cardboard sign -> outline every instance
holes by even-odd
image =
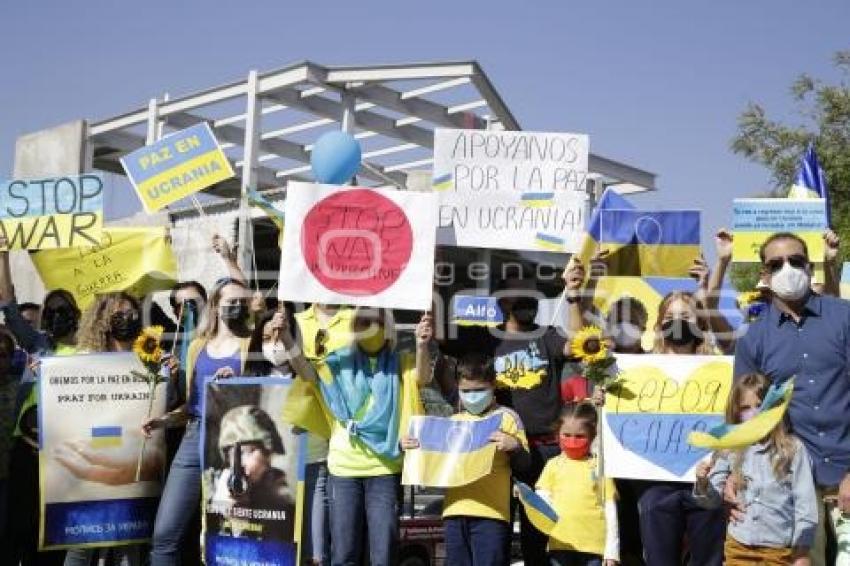
[[[296,527],[300,522],[297,501],[303,501],[304,451],[306,436],[293,434],[291,425],[284,423],[281,418],[283,406],[292,386],[291,379],[265,377],[261,378],[236,378],[219,381],[207,380],[204,394],[202,428],[202,505],[204,516],[204,551],[206,564],[261,564],[271,566],[289,566],[298,564],[298,537]]]
[[[147,213],[153,213],[172,203],[234,176],[233,170],[228,159],[220,147],[209,125],[205,122],[170,135],[153,144],[139,149],[121,158],[121,162]]]
[[[778,232],[790,232],[796,234],[806,242],[810,260],[814,262],[822,261],[825,253],[823,235],[828,226],[825,199],[805,199],[801,200],[772,198],[770,199],[735,199],[733,206],[733,221],[732,228],[734,237],[733,250],[733,260],[740,262],[753,262],[760,263],[759,250],[763,242],[771,235]]]
[[[436,204],[434,195],[402,191],[321,185],[290,182],[288,189],[285,213],[287,219],[280,271],[279,298],[299,302],[316,302],[420,310],[428,310],[431,304],[434,261]]]
[[[433,188],[440,200],[438,243],[443,245],[537,251],[576,252],[584,229],[588,151],[588,136],[580,134],[529,132],[435,129]]]
[[[100,241],[103,219],[103,182],[99,175],[83,175],[52,178],[8,181],[0,184],[0,234],[6,238],[9,250],[22,249],[29,250],[67,248],[96,244]]]
[[[134,353],[111,353],[42,358],[39,397],[39,410],[41,497],[40,549],[120,545],[143,542],[150,538],[159,501],[161,472],[166,462],[163,431],[157,431],[143,444],[142,425],[148,418],[162,415],[166,407],[165,382],[153,387],[144,379],[145,370]],[[142,457],[140,481],[135,481],[140,453]]]
[[[603,434],[605,477],[666,481],[693,482],[695,466],[710,452],[690,446],[687,441],[690,431],[706,431],[724,421],[723,414],[731,387],[733,358],[728,356],[673,355],[617,355],[617,367],[620,371],[616,381],[608,388],[603,416]]]
[[[153,291],[170,289],[176,281],[177,265],[165,228],[157,227],[131,228],[125,227],[104,228],[100,245],[63,250],[49,250],[36,253],[30,256],[47,289],[65,289],[72,293],[81,309],[90,305],[96,294],[125,290],[136,296],[141,297]]]

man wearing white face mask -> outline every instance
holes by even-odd
[[[794,378],[794,392],[788,412],[793,430],[803,442],[812,459],[814,478],[818,488],[820,522],[811,560],[814,566],[826,564],[825,547],[828,514],[824,510],[823,497],[837,497],[839,509],[850,513],[850,430],[845,423],[850,406],[850,303],[831,297],[817,295],[811,291],[812,267],[805,242],[792,233],[778,233],[770,237],[761,247],[760,254],[763,265],[763,279],[770,287],[772,299],[770,304],[749,327],[747,333],[738,340],[735,355],[735,377],[758,371],[779,383]],[[731,498],[734,488],[729,486],[727,496]],[[733,520],[737,516],[733,501]]]

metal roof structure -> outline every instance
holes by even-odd
[[[237,172],[237,177],[205,191],[221,197],[236,197],[249,186],[264,191],[284,187],[288,179],[311,180],[310,152],[316,139],[327,131],[341,128],[354,134],[363,148],[363,164],[357,178],[360,185],[394,185],[405,188],[410,171],[429,169],[433,160],[433,131],[436,127],[520,130],[520,125],[476,61],[372,66],[334,67],[304,62],[266,73],[251,71],[246,79],[174,99],[151,100],[148,107],[88,124],[88,149],[95,169],[125,174],[118,158],[173,131],[204,121],[209,122]],[[622,193],[655,190],[655,174],[591,153],[588,168],[604,186],[616,185]]]

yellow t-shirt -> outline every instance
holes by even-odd
[[[301,312],[294,315],[301,335],[303,355],[309,360],[314,360],[321,357],[327,356],[327,354],[343,347],[351,345],[353,338],[352,324],[355,309],[348,307],[340,307],[325,325],[321,324],[315,309],[315,305]],[[318,356],[316,350],[316,336],[321,329],[326,330],[327,339],[324,343],[325,351],[322,356]]]
[[[496,450],[491,473],[470,484],[446,490],[442,517],[459,516],[488,518],[510,522],[511,472],[509,454]],[[497,412],[502,412],[501,431],[517,438],[525,451],[529,450],[524,428],[520,419],[514,411],[504,407],[498,407],[492,411],[481,415],[473,415],[465,411],[454,415],[450,418],[458,420],[480,420],[488,417]]]
[[[349,435],[343,423],[333,419],[327,464],[329,472],[335,476],[348,477],[370,477],[400,473],[402,466],[402,458],[392,459],[382,458],[358,439]],[[402,381],[402,391],[406,388],[417,388],[416,357],[410,353],[400,353],[399,370]],[[360,421],[374,401],[371,395],[355,414],[354,419]],[[399,413],[403,412],[401,406],[405,401],[402,393],[399,397]],[[318,368],[320,375],[327,370],[327,365],[321,364]]]
[[[594,457],[583,460],[572,460],[563,453],[547,462],[536,485],[536,489],[546,493],[560,519],[550,534],[548,550],[570,550],[599,555],[604,555],[606,535],[605,511],[598,495],[599,483],[596,479],[597,462]],[[605,502],[614,501],[617,495],[613,479],[604,479]]]

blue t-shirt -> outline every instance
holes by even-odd
[[[235,377],[241,375],[241,350],[237,350],[234,354],[221,358],[216,358],[209,355],[206,347],[200,351],[196,360],[188,404],[188,415],[195,417],[201,417],[201,412],[203,389],[203,385],[206,378],[215,375],[218,370],[227,367],[231,368]]]

